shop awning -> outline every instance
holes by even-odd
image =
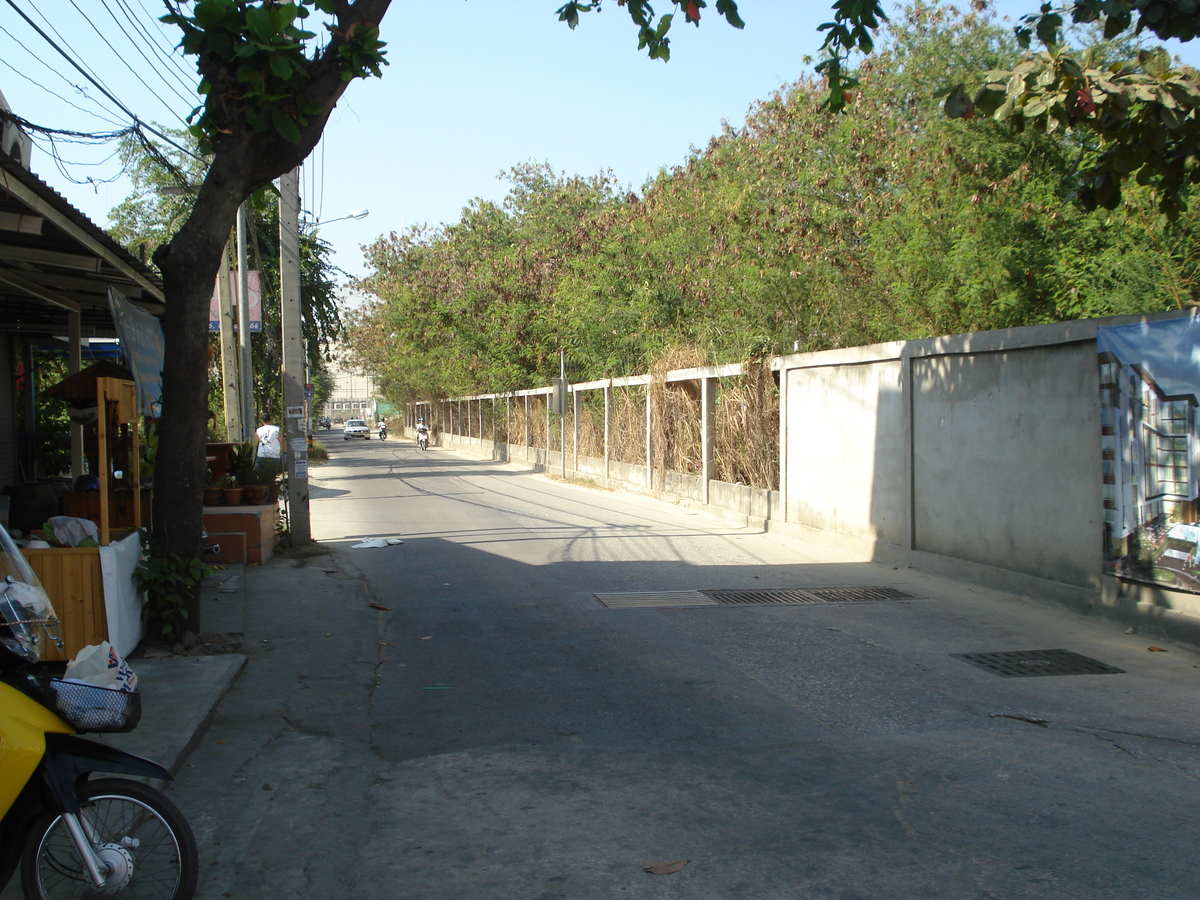
[[[0,330],[30,335],[67,335],[69,312],[80,313],[81,337],[116,337],[108,300],[108,289],[111,285],[146,311],[160,316],[164,307],[161,281],[156,274],[45,183],[4,154],[0,152]]]

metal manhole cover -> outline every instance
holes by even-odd
[[[610,608],[654,608],[716,606],[720,604],[698,591],[660,591],[651,592],[596,593],[592,595],[604,606]]]
[[[768,589],[750,590],[724,589],[720,590],[707,590],[702,593],[722,605],[747,605],[819,603],[823,601],[811,592],[803,590],[772,590]]]
[[[1003,677],[1024,677],[1097,674],[1118,674],[1126,671],[1088,657],[1063,649],[1012,651],[957,654],[950,655]]]

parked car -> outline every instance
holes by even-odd
[[[370,429],[365,420],[352,418],[347,421],[343,428],[344,440],[348,440],[353,437],[361,437],[367,440],[370,440]]]

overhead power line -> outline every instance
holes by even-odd
[[[165,79],[154,62],[145,54],[138,42],[129,33],[106,3],[103,5],[117,27],[131,44],[136,52],[144,59],[166,87],[186,104],[193,101],[178,91],[175,86]],[[158,93],[146,81],[144,77],[129,62],[124,53],[118,51],[90,17],[84,14],[76,0],[71,0],[72,5],[88,23],[103,43],[117,56],[128,71],[143,85],[153,93]],[[182,124],[186,125],[186,121],[177,112],[172,111]]]
[[[87,71],[41,28],[20,9],[13,0],[6,0],[9,6],[53,48],[60,55],[119,109],[126,114],[137,127],[150,133],[189,156],[201,161],[199,156],[190,149],[179,144],[170,136],[144,121],[132,111],[93,76]]]

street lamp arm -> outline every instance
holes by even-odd
[[[307,223],[308,227],[315,228],[328,224],[349,219],[360,220],[366,218],[369,214],[369,209],[364,208],[356,210],[337,218]]]

